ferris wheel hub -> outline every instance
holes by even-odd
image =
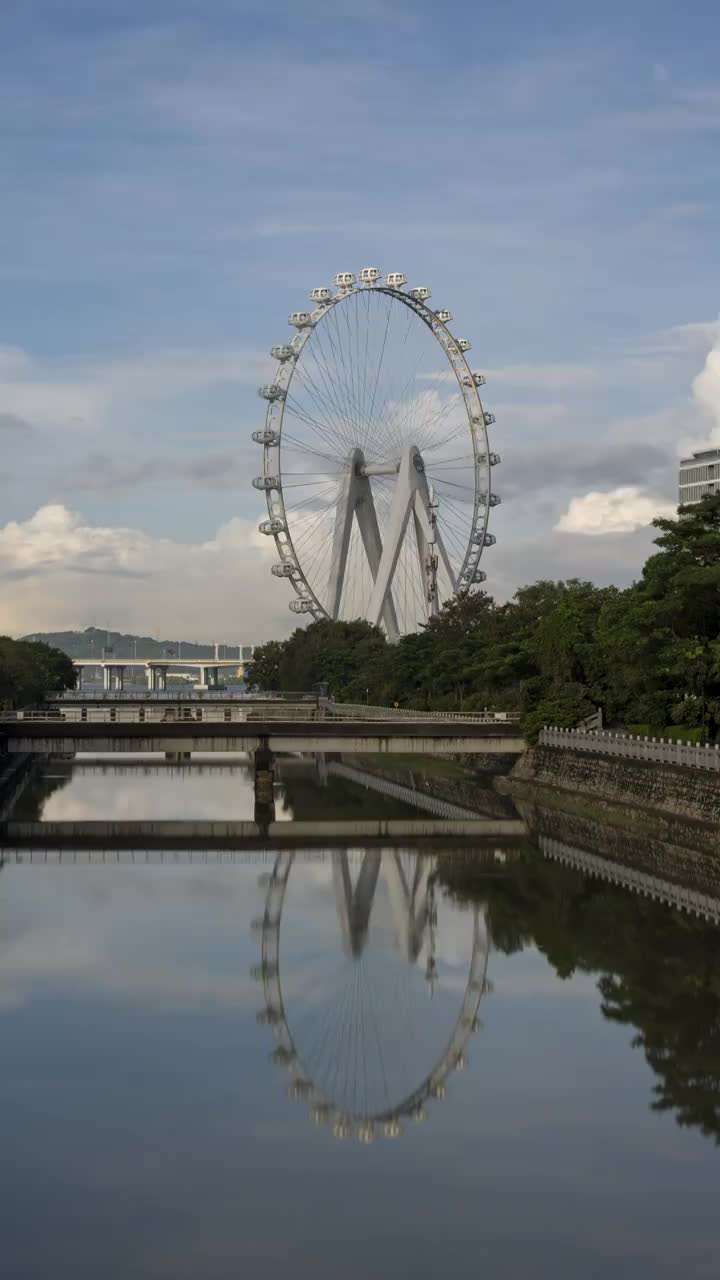
[[[361,464],[358,469],[357,474],[368,477],[377,476],[385,476],[396,475],[400,471],[401,459],[397,459],[384,462],[370,463]]]

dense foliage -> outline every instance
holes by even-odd
[[[12,639],[0,636],[0,706],[12,709],[41,703],[47,692],[56,692],[75,686],[75,674],[71,659],[62,652],[43,643]]]
[[[669,732],[688,737],[714,736],[720,725],[720,495],[679,511],[677,519],[656,520],[658,552],[648,559],[639,581],[625,591],[573,579],[565,582],[541,581],[519,590],[511,601],[499,605],[486,593],[451,600],[427,626],[390,647],[380,631],[363,622],[345,623],[320,622],[294,632],[286,642],[271,642],[257,648],[247,675],[252,688],[306,690],[325,682],[334,696],[344,701],[397,702],[404,706],[442,709],[521,708],[530,737],[545,722],[569,728],[601,706],[606,722],[620,722],[640,732]]]
[[[545,862],[537,853],[527,852],[520,861],[490,874],[480,861],[451,856],[441,864],[440,877],[451,894],[461,900],[485,904],[494,948],[509,955],[534,945],[564,980],[579,971],[596,975],[602,1013],[609,1020],[636,1028],[633,1046],[642,1049],[655,1077],[652,1106],[656,1110],[673,1112],[681,1125],[696,1127],[720,1144],[720,929],[567,868]]]

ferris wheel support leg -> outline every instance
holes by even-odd
[[[410,915],[410,930],[409,947],[411,959],[415,962],[421,951],[426,926],[428,922],[429,888],[431,878],[434,868],[434,859],[428,857],[424,858],[419,855],[417,860],[411,900]]]
[[[337,851],[332,855],[332,876],[335,895],[336,911],[340,928],[341,939],[343,950],[348,957],[352,954],[351,939],[351,923],[352,886],[347,855],[347,851]]]
[[[364,465],[363,451],[357,448],[348,462],[348,468],[339,482],[329,579],[329,613],[336,621],[339,615],[346,572],[353,517],[357,518],[358,526],[374,582],[377,576],[382,556],[382,541],[370,481],[360,470]],[[399,628],[392,594],[388,593],[383,603],[382,616],[388,637],[393,643],[399,636]]]
[[[365,552],[374,583],[377,579],[382,557],[382,543],[375,505],[373,500],[370,481],[363,477],[366,488],[365,496],[357,503],[356,514]],[[391,589],[384,598],[382,616],[389,642],[394,643],[399,637],[400,631]]]
[[[351,934],[352,954],[357,957],[362,953],[367,939],[368,927],[381,864],[381,852],[374,850],[365,853],[353,895],[351,915]]]
[[[423,504],[419,494],[416,494],[413,515],[421,581],[425,588],[425,604],[427,621],[438,612],[438,597],[436,575],[431,562],[435,549],[428,537],[428,531],[429,521],[421,519],[425,513],[422,509]]]
[[[384,877],[386,882],[395,928],[398,949],[405,960],[411,961],[410,934],[411,903],[409,890],[398,851],[384,851],[382,863]]]
[[[339,481],[329,578],[329,612],[332,618],[337,620],[339,614],[343,587],[345,579],[349,546],[352,529],[352,522],[359,496],[358,491],[360,477],[357,473],[357,465],[362,456],[362,450],[356,450],[348,462],[347,471],[341,476]]]
[[[448,595],[454,594],[457,588],[456,580],[446,548],[438,525],[431,526],[429,514],[432,502],[432,498],[425,473],[421,472],[417,475],[414,514],[422,529],[424,538],[427,542],[434,542],[438,559],[444,570],[447,579]],[[425,574],[424,563],[421,563],[421,573]]]
[[[416,484],[416,473],[413,458],[418,452],[411,448],[404,451],[399,470],[397,482],[388,518],[385,542],[368,608],[368,620],[376,625],[380,622],[386,601],[390,596],[392,580],[395,572],[411,510],[413,506]]]

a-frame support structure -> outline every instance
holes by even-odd
[[[389,641],[394,642],[399,638],[400,632],[392,591],[393,581],[409,519],[413,517],[418,557],[419,578],[422,583],[427,621],[438,611],[437,573],[442,568],[449,596],[456,590],[455,576],[435,519],[435,509],[420,452],[416,446],[408,446],[398,461],[386,464],[366,464],[362,450],[356,448],[339,483],[329,582],[329,614],[336,620],[339,614],[346,571],[353,519],[356,519],[374,584],[366,614],[367,620],[378,626],[383,621]],[[398,475],[387,523],[386,539],[383,547],[370,481],[371,475]]]

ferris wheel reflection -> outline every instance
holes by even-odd
[[[323,875],[293,851],[279,853],[272,872],[260,878],[265,892],[265,913],[252,924],[261,944],[261,962],[252,972],[262,985],[264,1001],[257,1020],[270,1028],[275,1043],[270,1060],[289,1072],[288,1097],[306,1103],[313,1120],[336,1136],[371,1143],[376,1137],[397,1138],[409,1122],[424,1120],[428,1104],[446,1097],[448,1076],[464,1067],[467,1038],[479,1028],[478,1007],[486,990],[489,943],[484,911],[476,906],[460,913],[437,889],[437,858],[395,849],[333,853],[329,870]],[[308,898],[314,903],[313,928],[308,930]],[[293,868],[298,885],[294,895],[290,883]],[[304,916],[297,915],[302,900]]]

